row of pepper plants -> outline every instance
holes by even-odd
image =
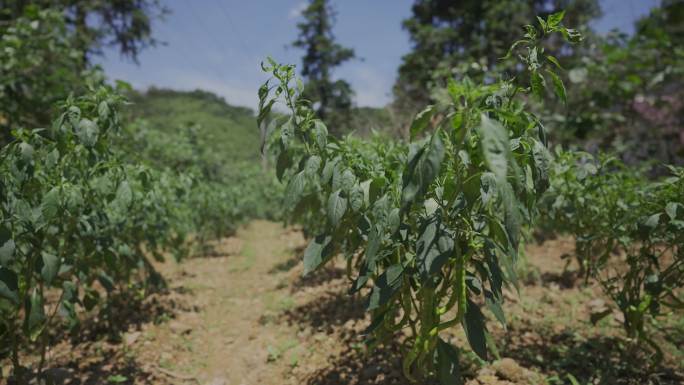
[[[587,153],[558,151],[551,171],[551,186],[541,204],[542,223],[556,232],[572,235],[576,239],[575,256],[583,279],[597,282],[622,316],[624,329],[628,337],[638,344],[645,343],[654,349],[656,358],[663,355],[659,344],[654,338],[655,333],[669,334],[662,322],[666,316],[676,314],[684,309],[682,290],[684,286],[684,168],[668,166],[669,176],[655,181],[647,178],[645,171],[624,165],[618,158],[604,154],[596,156]],[[613,309],[608,308],[594,316],[594,322],[611,314]]]
[[[60,113],[49,128],[41,129],[16,129],[12,131],[12,141],[0,150],[0,360],[9,359],[13,365],[12,377],[20,382],[29,380],[29,370],[40,375],[47,364],[46,353],[50,345],[68,333],[78,334],[85,318],[97,317],[107,323],[106,327],[115,335],[119,329],[114,317],[113,299],[121,296],[138,297],[164,285],[163,278],[153,268],[153,259],[161,260],[170,255],[178,260],[203,250],[203,244],[233,231],[239,223],[255,215],[263,215],[263,202],[252,202],[249,197],[260,197],[261,183],[250,183],[257,171],[243,174],[232,183],[208,183],[199,172],[158,168],[133,160],[124,144],[127,138],[119,111],[126,100],[108,86],[91,89],[85,96],[69,98],[59,106]],[[39,357],[38,361],[22,356]]]
[[[460,383],[459,350],[442,336],[447,329],[462,325],[471,348],[481,359],[487,359],[491,348],[482,308],[486,308],[505,326],[502,289],[516,283],[516,265],[522,226],[531,222],[535,215],[537,202],[549,185],[549,157],[544,126],[526,104],[531,96],[542,102],[547,96],[547,87],[563,100],[566,91],[556,71],[560,66],[556,58],[546,54],[541,41],[555,33],[573,43],[581,39],[577,32],[562,25],[563,12],[539,20],[538,27],[527,25],[525,36],[511,47],[511,55],[521,59],[522,75],[478,85],[468,79],[448,83],[449,104],[428,106],[412,122],[410,143],[392,143],[381,138],[365,143],[351,138],[337,139],[327,135],[325,124],[316,118],[311,105],[302,95],[303,85],[296,79],[294,66],[278,64],[271,59],[262,67],[274,77],[260,88],[259,124],[265,124],[274,105],[281,102],[290,112],[270,119],[267,131],[277,154],[277,176],[286,181],[285,206],[293,208],[292,216],[300,219],[313,238],[304,253],[304,274],[319,268],[339,253],[345,256],[352,281],[350,293],[367,293],[367,308],[373,318],[367,331],[371,347],[395,337],[398,331],[405,330],[409,336],[401,339],[404,375],[413,380],[432,378],[443,384]]]

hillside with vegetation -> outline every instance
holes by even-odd
[[[175,138],[193,135],[200,148],[205,152],[226,163],[245,161],[257,162],[260,158],[260,134],[255,122],[255,112],[248,108],[228,105],[224,99],[212,93],[200,90],[192,91],[178,91],[152,88],[144,92],[132,92],[128,97],[131,104],[127,109],[127,118],[133,122],[139,119],[146,121],[147,128],[156,131],[160,137]]]

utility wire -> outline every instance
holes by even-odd
[[[252,57],[252,53],[249,47],[245,42],[242,35],[236,27],[227,9],[221,0],[215,0],[215,2],[228,21],[228,24],[231,29],[236,37],[240,45],[244,55],[249,59],[253,58]]]

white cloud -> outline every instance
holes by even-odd
[[[374,69],[363,63],[358,63],[352,67],[346,76],[341,74],[340,76],[349,80],[355,93],[355,101],[358,106],[383,107],[387,105],[391,100],[391,89],[393,78],[385,76]]]
[[[288,19],[295,19],[301,16],[302,12],[306,9],[307,5],[307,1],[301,1],[288,11]]]

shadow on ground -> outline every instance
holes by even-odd
[[[399,345],[390,345],[378,347],[375,351],[369,354],[362,349],[356,348],[359,344],[350,339],[344,339],[345,348],[339,356],[330,358],[328,365],[309,376],[305,383],[309,385],[337,385],[341,384],[356,385],[408,385],[412,383],[405,379],[401,370],[401,357]]]
[[[645,349],[636,347],[619,337],[599,336],[584,338],[567,330],[560,333],[538,334],[529,329],[521,328],[516,330],[511,329],[506,335],[502,336],[501,355],[512,358],[525,367],[534,368],[543,373],[558,373],[561,377],[571,373],[582,384],[668,384],[683,384],[684,377],[673,368],[663,366],[663,363],[647,353]],[[535,337],[524,338],[531,335]]]
[[[302,329],[307,326],[311,327],[315,330],[324,330],[329,333],[331,333],[340,326],[345,325],[349,320],[360,321],[366,317],[364,302],[362,298],[357,296],[349,296],[344,293],[334,292],[327,292],[322,296],[311,301],[305,304],[286,311],[283,314],[284,319],[288,324]],[[351,332],[345,328],[342,332]]]
[[[158,324],[174,318],[180,311],[198,311],[197,307],[189,303],[184,297],[192,292],[182,287],[170,289],[162,287],[143,299],[131,291],[115,294],[111,296],[107,307],[100,309],[96,316],[89,315],[84,316],[80,326],[69,334],[50,335],[52,347],[42,377],[42,383],[48,385],[91,385],[113,383],[130,383],[134,379],[143,383],[151,383],[150,378],[154,376],[147,368],[142,368],[127,351],[126,347],[140,337],[143,324]],[[10,378],[6,384],[10,385],[40,384],[34,364],[33,368],[25,369],[22,379]],[[38,357],[38,352],[32,352],[31,356]]]
[[[339,267],[327,265],[307,275],[299,277],[292,285],[291,290],[295,292],[303,288],[320,286],[334,280],[344,278],[346,275],[345,270]]]

